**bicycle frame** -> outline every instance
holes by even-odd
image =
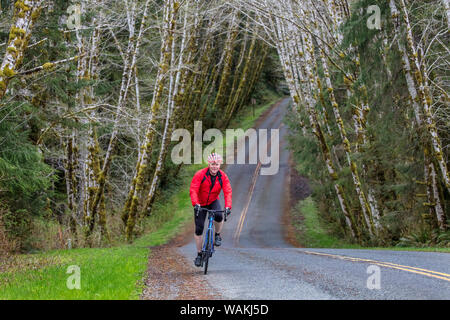
[[[215,212],[208,210],[208,221],[209,221],[207,230],[206,231],[204,242],[203,246],[202,251],[206,251],[208,243],[210,244],[211,251],[211,255],[214,251],[214,243],[213,238],[211,235],[213,234],[212,231],[214,230],[214,226],[213,221],[214,223]]]
[[[204,274],[208,273],[207,272],[209,259],[211,257],[215,250],[214,249],[214,224],[213,224],[216,212],[217,213],[224,213],[224,219],[226,222],[226,215],[224,210],[210,210],[202,208],[200,209],[202,210],[206,210],[208,213],[208,227],[205,234],[202,250],[202,267],[204,263]]]

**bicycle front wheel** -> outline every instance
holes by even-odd
[[[208,230],[206,242],[206,246],[203,259],[204,259],[204,272],[205,276],[207,274],[209,259],[211,257],[212,253],[212,241],[213,234],[212,230]]]
[[[206,276],[208,268],[209,256],[208,252],[206,252],[204,258],[204,273]]]

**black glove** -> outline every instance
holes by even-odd
[[[225,207],[225,215],[227,216],[231,215],[231,209],[227,207],[226,209]]]
[[[200,212],[200,208],[201,208],[200,204],[196,204],[194,207],[194,212],[197,217],[199,213]]]

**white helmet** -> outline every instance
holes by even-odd
[[[213,153],[209,155],[207,160],[208,162],[209,163],[216,162],[220,164],[222,163],[222,158],[219,154],[215,153]]]

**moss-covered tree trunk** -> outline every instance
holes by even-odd
[[[10,80],[17,72],[22,63],[27,46],[30,39],[34,23],[40,14],[43,0],[17,0],[14,5],[15,6],[13,22],[11,26],[5,54],[0,67],[0,100],[4,97]]]
[[[403,12],[403,18],[406,29],[406,39],[409,50],[408,52],[410,61],[412,61],[412,65],[414,69],[416,87],[419,94],[418,97],[418,102],[421,106],[424,119],[431,144],[431,149],[433,153],[434,160],[439,164],[440,172],[441,177],[449,193],[450,193],[450,178],[441,143],[437,130],[436,123],[433,117],[431,109],[433,102],[433,100],[428,90],[425,85],[427,74],[422,71],[426,69],[426,66],[422,70],[419,60],[419,54],[415,44],[411,25],[409,19],[409,15],[404,0],[400,0],[401,8]],[[395,2],[394,0],[390,0],[391,10],[396,11]],[[424,60],[421,64],[425,64]]]
[[[121,84],[114,123],[105,157],[103,160],[101,171],[98,175],[98,186],[92,196],[91,208],[92,214],[94,217],[101,206],[102,208],[102,199],[104,199],[104,193],[107,177],[111,163],[113,154],[117,141],[117,137],[119,133],[119,122],[122,116],[127,101],[129,88],[133,77],[132,77],[135,67],[140,47],[143,37],[147,19],[150,0],[147,0],[145,3],[142,20],[141,20],[138,34],[136,36],[134,31],[135,23],[133,14],[128,14],[129,38],[127,51],[125,55]]]
[[[232,70],[233,62],[233,56],[236,38],[238,34],[238,23],[237,10],[233,10],[233,12],[229,26],[227,38],[224,50],[225,54],[224,67],[221,75],[220,82],[217,94],[211,110],[217,110],[218,114],[216,126],[220,126],[220,122],[225,110],[226,103],[227,99],[227,94],[229,86],[229,81]]]
[[[174,40],[174,33],[176,26],[177,15],[180,4],[178,1],[169,0],[164,5],[164,15],[163,32],[160,61],[157,77],[155,83],[154,92],[151,107],[151,112],[145,135],[145,139],[141,148],[141,156],[136,166],[136,170],[125,205],[122,216],[122,220],[126,225],[126,237],[128,241],[131,241],[133,234],[139,202],[139,195],[143,188],[145,172],[149,163],[154,141],[155,129],[157,121],[157,116],[160,109],[164,86],[171,61],[171,51]]]
[[[407,24],[407,41],[413,53],[411,58],[409,57],[406,49],[401,40],[400,25],[400,14],[394,0],[390,0],[390,4],[391,15],[395,28],[394,36],[396,37],[398,49],[403,63],[403,71],[405,78],[410,100],[414,113],[416,122],[420,132],[428,132],[429,139],[425,141],[424,152],[424,158],[425,164],[424,173],[425,183],[427,190],[427,202],[423,204],[429,208],[436,216],[439,228],[443,231],[447,229],[445,213],[439,191],[439,182],[436,176],[436,170],[433,159],[439,160],[440,141],[436,129],[435,124],[430,112],[428,103],[430,98],[425,98],[425,92],[424,85],[422,81],[421,70],[416,59],[417,53],[412,38],[412,33],[406,11],[405,23]],[[445,168],[440,172],[444,175],[446,168],[446,164],[439,162],[439,166]],[[410,61],[416,66],[416,70],[412,69]],[[418,89],[416,83],[421,84],[422,87]],[[435,158],[430,150],[431,149],[435,151]],[[416,73],[416,80],[412,75]],[[420,99],[421,95],[426,100]],[[403,9],[406,9],[403,2]],[[436,149],[438,152],[436,157]]]
[[[352,158],[351,153],[350,143],[348,139],[344,124],[338,104],[334,95],[334,90],[331,82],[330,75],[326,61],[322,54],[322,61],[325,78],[329,95],[338,129],[342,140],[347,161],[351,171],[352,178],[354,185],[356,193],[358,197],[362,213],[370,235],[373,236],[374,234],[374,228],[372,215],[370,206],[367,200],[367,198],[361,186],[360,178],[356,164]]]
[[[172,44],[172,59],[171,82],[165,121],[163,135],[162,134],[161,146],[152,179],[151,186],[144,203],[143,211],[143,215],[150,215],[152,206],[155,199],[157,187],[162,172],[163,166],[168,150],[171,135],[173,131],[175,120],[180,117],[182,111],[189,112],[190,106],[185,104],[186,102],[185,96],[187,83],[190,77],[190,73],[186,65],[190,62],[194,52],[194,33],[198,24],[196,19],[191,27],[188,26],[188,18],[189,12],[185,10],[184,16],[183,33],[180,48],[178,54],[178,62],[175,69],[175,61],[176,47]],[[189,9],[189,2],[186,2],[186,8]]]
[[[446,15],[448,28],[450,29],[450,0],[441,0]]]
[[[307,88],[311,89],[311,85],[314,85],[314,76],[309,69],[309,75],[302,72],[302,70],[308,71],[305,67],[311,60],[300,61],[305,58],[305,51],[301,43],[300,34],[294,34],[293,29],[285,26],[279,18],[275,17],[275,22],[272,21],[272,26],[275,30],[277,37],[277,49],[293,100],[296,111],[303,105],[306,109],[313,133],[317,139],[321,151],[330,177],[334,184],[335,191],[339,201],[340,206],[345,218],[346,223],[353,239],[357,239],[359,232],[356,224],[350,210],[343,187],[338,182],[338,175],[335,169],[328,145],[323,134],[323,132],[314,109],[314,104],[307,92]],[[309,79],[311,81],[301,82],[304,79]]]
[[[315,57],[315,51],[311,36],[308,34],[304,34],[302,38],[303,50],[305,61],[304,65],[309,82],[309,89],[313,94],[316,90],[317,79],[313,72],[313,68],[317,63]],[[357,173],[356,167],[350,159],[350,150],[349,145],[345,146],[345,142],[348,142],[347,138],[338,107],[337,103],[333,105],[335,117],[337,122],[341,121],[341,125],[338,124],[341,136],[344,143],[344,148],[346,147],[347,160],[352,168],[352,174],[358,196],[360,200],[361,206],[366,205],[366,212],[367,210],[367,202],[359,184],[354,181],[359,182],[359,177]],[[342,186],[335,184],[335,191],[337,192],[339,200],[345,209],[343,211],[347,225],[349,226],[353,239],[360,239],[360,229],[356,224],[355,218],[350,213],[343,192]],[[325,155],[329,174],[333,181],[337,181],[337,175],[334,166],[330,168],[332,164],[330,151],[322,131],[315,133],[319,140],[322,146],[321,147],[323,154]],[[317,119],[316,111],[314,110],[317,100],[309,97],[310,104],[309,111],[312,115],[310,121],[314,119],[313,126],[319,128],[319,123]],[[329,96],[333,95],[329,73],[328,69],[324,68],[324,73],[327,85]],[[321,55],[322,61],[324,61],[323,55]],[[333,96],[332,101],[336,102]]]
[[[242,65],[246,56],[247,48],[248,37],[248,33],[244,30],[244,35],[242,40],[241,47],[239,53],[238,62],[234,68],[233,81],[231,87],[230,93],[228,96],[228,100],[226,105],[225,112],[222,116],[220,123],[220,128],[225,128],[228,124],[228,116],[230,112],[233,107],[233,103],[236,99],[236,91],[239,87],[240,81],[244,75],[243,74],[243,70],[241,70]],[[246,25],[246,30],[248,29],[249,23],[247,20]]]
[[[251,73],[250,67],[255,57],[254,53],[256,41],[256,37],[254,36],[251,42],[245,61],[244,68],[240,77],[239,83],[237,89],[230,97],[231,101],[227,107],[224,116],[223,114],[224,120],[221,127],[226,128],[230,121],[237,106],[243,103],[242,99],[247,87],[250,86],[250,71]],[[235,76],[238,77],[238,75]]]
[[[99,221],[103,235],[107,238],[107,233],[105,221],[105,212],[99,212],[99,217],[93,214],[92,207],[95,194],[98,188],[98,179],[101,169],[99,156],[100,154],[100,149],[97,137],[96,127],[92,120],[96,117],[96,113],[95,109],[91,109],[88,113],[87,119],[83,117],[82,122],[88,128],[87,133],[84,128],[78,135],[80,154],[81,177],[80,186],[80,205],[83,209],[83,216],[86,228],[85,235],[88,240],[94,229],[97,220]],[[99,16],[94,18],[92,23],[95,27],[90,37],[86,39],[77,28],[76,33],[78,41],[79,60],[77,81],[94,81],[98,79],[99,56],[99,49],[101,33],[102,13]],[[93,84],[90,84],[81,88],[77,95],[78,108],[83,109],[87,106],[91,107],[96,101]],[[101,0],[98,4],[102,4]]]
[[[213,34],[212,25],[213,21],[211,19],[205,31],[206,35],[204,44],[200,50],[198,44],[196,47],[200,56],[199,61],[196,65],[196,71],[192,78],[192,80],[188,86],[189,89],[193,85],[191,92],[192,98],[190,99],[193,109],[192,115],[185,118],[191,120],[195,118],[202,119],[202,113],[204,114],[201,101],[206,94],[210,80],[215,78],[217,73],[216,65],[212,66],[211,67],[215,51],[215,48],[213,42]]]
[[[65,144],[65,148],[64,169],[66,186],[67,202],[67,206],[69,211],[70,227],[71,233],[75,236],[77,232],[77,226],[81,224],[77,220],[79,220],[76,214],[77,210],[77,188],[78,190],[76,172],[77,161],[76,163],[77,155],[77,150],[75,144],[75,134],[73,131]]]

